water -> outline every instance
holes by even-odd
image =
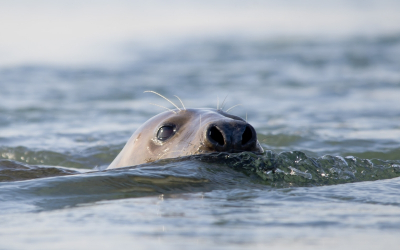
[[[318,25],[309,27],[310,33],[298,36],[281,22],[279,27],[289,35],[216,35],[168,40],[163,47],[153,44],[143,45],[124,39],[114,50],[123,51],[123,58],[116,52],[110,62],[85,54],[83,63],[78,59],[62,61],[60,54],[54,56],[32,54],[1,59],[0,82],[0,249],[108,249],[112,248],[167,249],[339,249],[398,249],[400,228],[400,110],[400,27],[394,27],[395,22],[381,20],[367,32],[353,32],[369,22],[361,18],[351,23],[340,36],[315,36],[309,34],[321,32]],[[218,100],[226,99],[226,109],[240,103],[231,113],[246,118],[257,129],[259,140],[267,152],[262,157],[249,154],[206,156],[164,160],[136,167],[104,171],[137,127],[164,109],[148,104],[153,103],[169,107],[167,102],[144,90],[153,90],[171,98],[177,94],[191,108],[216,108]],[[380,16],[385,9],[390,17],[392,1],[372,2],[362,8],[354,0],[350,7],[343,2],[328,8],[347,9],[342,15],[349,17],[360,9],[361,16]],[[315,15],[323,7],[317,5],[308,12]],[[289,9],[294,14],[306,10],[295,6]],[[227,28],[221,21],[216,23],[216,31]],[[216,8],[222,9],[227,4],[220,1]],[[331,22],[328,17],[320,22],[325,25]],[[92,15],[100,17],[99,6]],[[275,12],[285,6],[273,5]],[[54,21],[63,23],[64,15]],[[166,26],[180,29],[167,22]],[[13,47],[17,52],[19,43]]]

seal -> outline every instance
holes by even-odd
[[[139,165],[145,163],[167,158],[175,158],[190,155],[203,154],[215,152],[226,152],[233,153],[247,151],[258,153],[263,153],[264,151],[257,139],[257,135],[255,130],[251,125],[241,118],[230,114],[220,109],[181,109],[174,104],[178,109],[166,111],[155,116],[150,119],[142,125],[135,131],[122,150],[109,166],[108,169]]]

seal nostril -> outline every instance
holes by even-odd
[[[212,127],[211,129],[210,127],[209,134],[210,138],[216,142],[220,145],[222,146],[226,143],[224,143],[224,138],[222,134],[216,127]]]
[[[247,125],[246,128],[242,135],[242,145],[244,145],[250,141],[252,139],[253,135],[252,131]]]

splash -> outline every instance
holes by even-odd
[[[326,155],[318,158],[309,157],[304,153],[300,151],[296,151],[284,152],[277,154],[272,151],[266,151],[265,155],[257,155],[252,153],[246,152],[235,154],[220,153],[203,157],[196,156],[199,160],[216,161],[225,164],[234,169],[245,173],[250,176],[255,174],[263,180],[264,184],[271,185],[276,187],[299,186],[315,186],[330,185],[346,183],[377,180],[393,178],[400,176],[400,165],[399,161],[387,161],[376,159],[363,159],[352,156],[343,157]]]

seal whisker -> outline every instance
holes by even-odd
[[[163,98],[169,102],[173,105],[180,111],[182,110],[175,104],[167,98],[164,96],[154,91],[144,91],[144,93],[149,92],[149,93],[153,93]]]
[[[247,121],[247,111],[246,113],[246,123]]]
[[[236,105],[235,105],[225,111],[226,112],[227,112],[235,107],[240,106],[243,104],[238,104]]]
[[[174,95],[181,103],[184,110],[186,110],[186,109],[181,99],[176,95]]]
[[[221,110],[223,110],[224,105],[225,101],[228,96],[229,95],[226,95],[221,105]]]
[[[175,111],[163,106],[152,103],[148,103],[159,107],[161,107],[170,111],[176,114],[178,113],[176,112]]]

